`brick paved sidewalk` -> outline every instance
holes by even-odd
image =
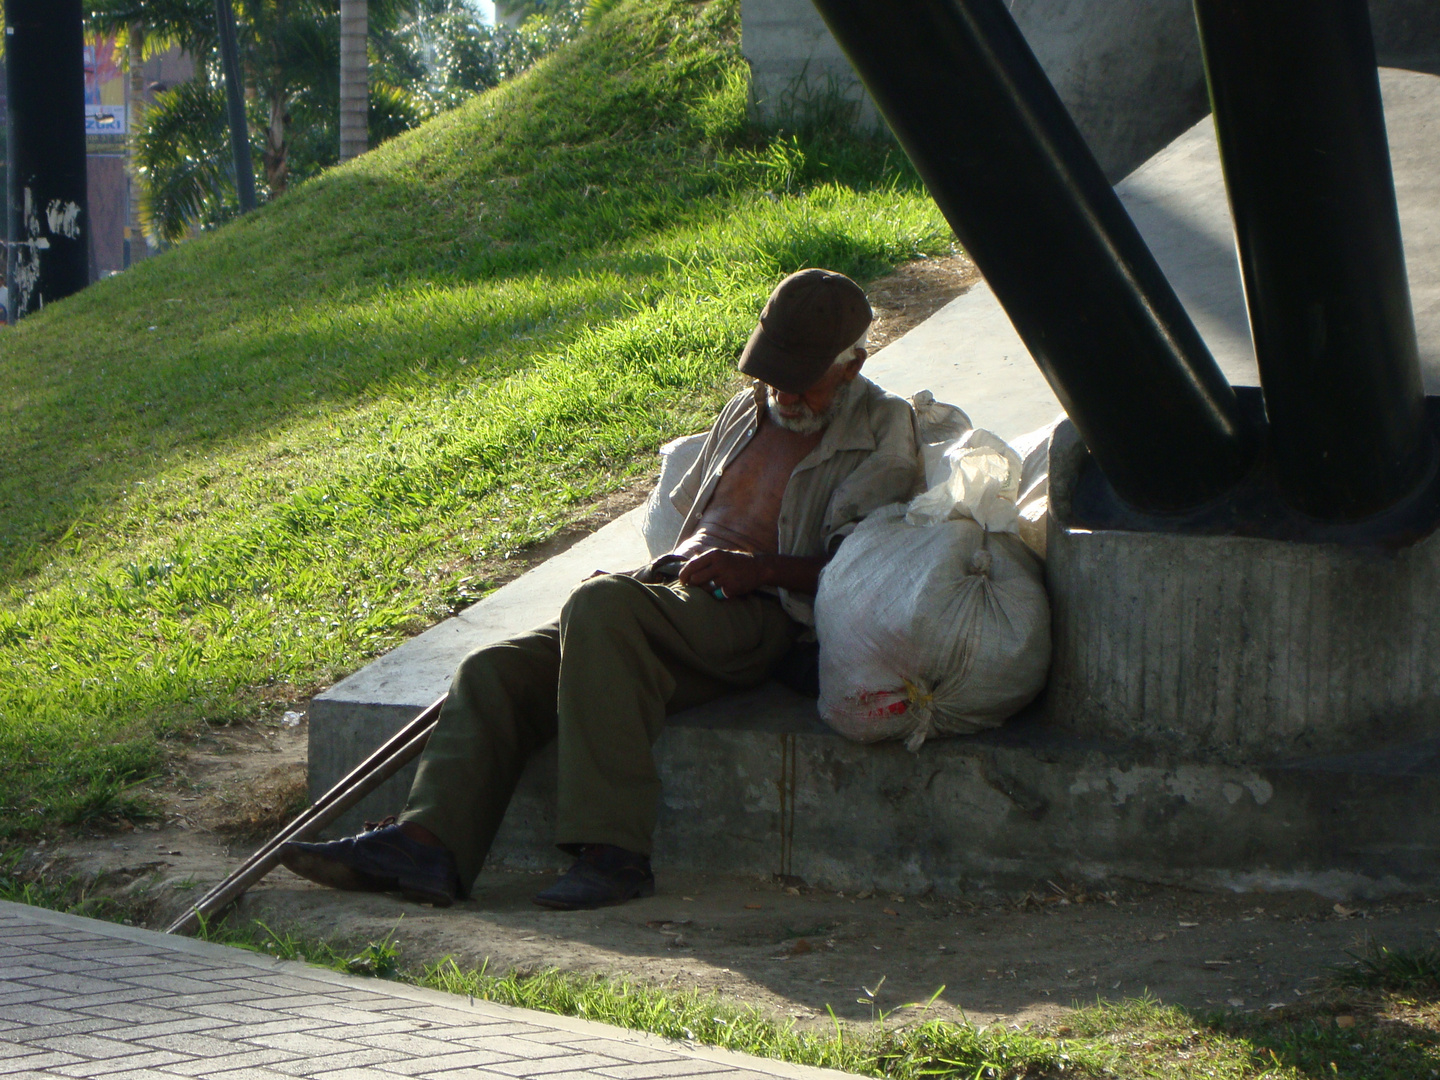
[[[621,1029],[277,961],[245,951],[0,901],[0,1075],[10,1080],[102,1077],[106,1080],[176,1080],[182,1078],[273,1080],[313,1077],[329,1080],[490,1077],[496,1080],[663,1080],[702,1076],[709,1080],[840,1080],[841,1074],[684,1045]]]

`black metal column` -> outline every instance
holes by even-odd
[[[1435,450],[1423,423],[1423,388],[1366,0],[1194,0],[1279,479],[1288,498],[1305,513],[1331,520],[1357,519],[1385,508],[1412,491],[1429,467]]]
[[[89,219],[86,188],[83,33],[80,0],[4,0],[8,111],[8,239],[7,280],[12,320],[77,291],[89,284]]]
[[[1250,458],[1231,390],[1001,0],[815,0],[817,6],[956,233],[979,267],[1105,474],[1122,498],[1145,510],[1191,507],[1227,489],[1242,475]]]

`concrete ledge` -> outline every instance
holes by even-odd
[[[1306,888],[1337,897],[1368,896],[1433,887],[1440,881],[1440,827],[1426,811],[1440,808],[1440,739],[1375,754],[1325,758],[1264,768],[1157,761],[1138,747],[1080,739],[1045,725],[1033,709],[1003,729],[975,737],[936,740],[915,756],[896,744],[861,746],[840,738],[814,721],[812,704],[775,687],[749,701],[756,721],[749,733],[704,726],[709,718],[697,714],[665,732],[660,751],[667,783],[656,855],[668,865],[741,871],[759,866],[838,888],[877,887],[910,891],[1029,886],[1049,876],[1098,881],[1118,877],[1206,888]],[[726,787],[700,805],[692,780],[718,760],[728,762]],[[763,700],[786,702],[762,720]]]
[[[1158,760],[1146,747],[1083,738],[1046,724],[1035,707],[1002,729],[972,737],[930,740],[917,756],[892,743],[865,746],[842,739],[818,722],[812,701],[773,684],[677,715],[655,747],[664,789],[655,849],[657,864],[679,870],[755,875],[792,874],[814,884],[847,890],[870,887],[911,892],[1028,887],[1046,878],[1097,881],[1119,878],[1211,889],[1309,889],[1340,900],[1440,888],[1440,737],[1374,752],[1260,766]],[[519,869],[554,869],[567,861],[553,848],[555,760],[553,745],[527,768],[494,849],[490,865]]]
[[[1373,757],[1354,755],[1263,767],[1161,762],[1136,747],[1083,740],[1048,727],[1033,710],[996,733],[939,741],[914,757],[899,746],[861,747],[827,735],[794,735],[795,821],[789,843],[792,873],[840,887],[869,884],[906,890],[1028,886],[1057,874],[1079,880],[1130,879],[1212,889],[1308,889],[1341,899],[1433,888],[1440,880],[1440,835],[1430,811],[1440,808],[1440,740],[1429,740]]]

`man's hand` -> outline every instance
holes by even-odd
[[[768,585],[793,591],[814,594],[818,585],[818,576],[827,559],[751,553],[740,551],[714,549],[703,553],[691,559],[680,571],[679,579],[682,584],[708,589],[721,599],[741,597]]]
[[[716,593],[718,598],[733,598],[746,595],[770,583],[764,563],[764,556],[739,551],[711,550],[694,557],[680,570],[679,579],[682,584],[704,588]]]

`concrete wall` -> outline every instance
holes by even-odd
[[[856,75],[810,0],[741,0],[742,51],[751,68],[753,101],[757,114],[768,121],[780,120],[833,87],[848,100],[860,102],[860,121],[867,126],[878,126],[880,122],[872,102],[859,85]]]
[[[1191,0],[1012,0],[1010,7],[1017,22],[1110,180],[1118,181],[1207,113],[1209,109]]]
[[[1436,740],[1440,714],[1440,530],[1433,484],[1387,524],[1371,519],[1375,532],[1358,543],[1354,532],[1287,515],[1263,466],[1210,522],[1175,529],[1172,523],[1110,517],[1086,480],[1088,453],[1068,420],[1057,430],[1050,452],[1050,508],[1046,576],[1053,607],[1054,659],[1044,708],[1050,723],[1083,739],[1112,740],[1159,761],[1274,763],[1327,755],[1348,755]],[[1262,408],[1257,390],[1241,394],[1241,409],[1253,416]],[[1431,430],[1440,430],[1440,399],[1428,399]]]
[[[1191,0],[1007,0],[1013,15],[1112,183],[1124,176],[1209,112]],[[832,83],[863,103],[862,118],[873,124],[877,114],[810,0],[742,0],[742,51],[751,65],[757,112],[774,117]],[[1440,66],[1440,5],[1433,0],[1371,0],[1380,63],[1435,72]]]

